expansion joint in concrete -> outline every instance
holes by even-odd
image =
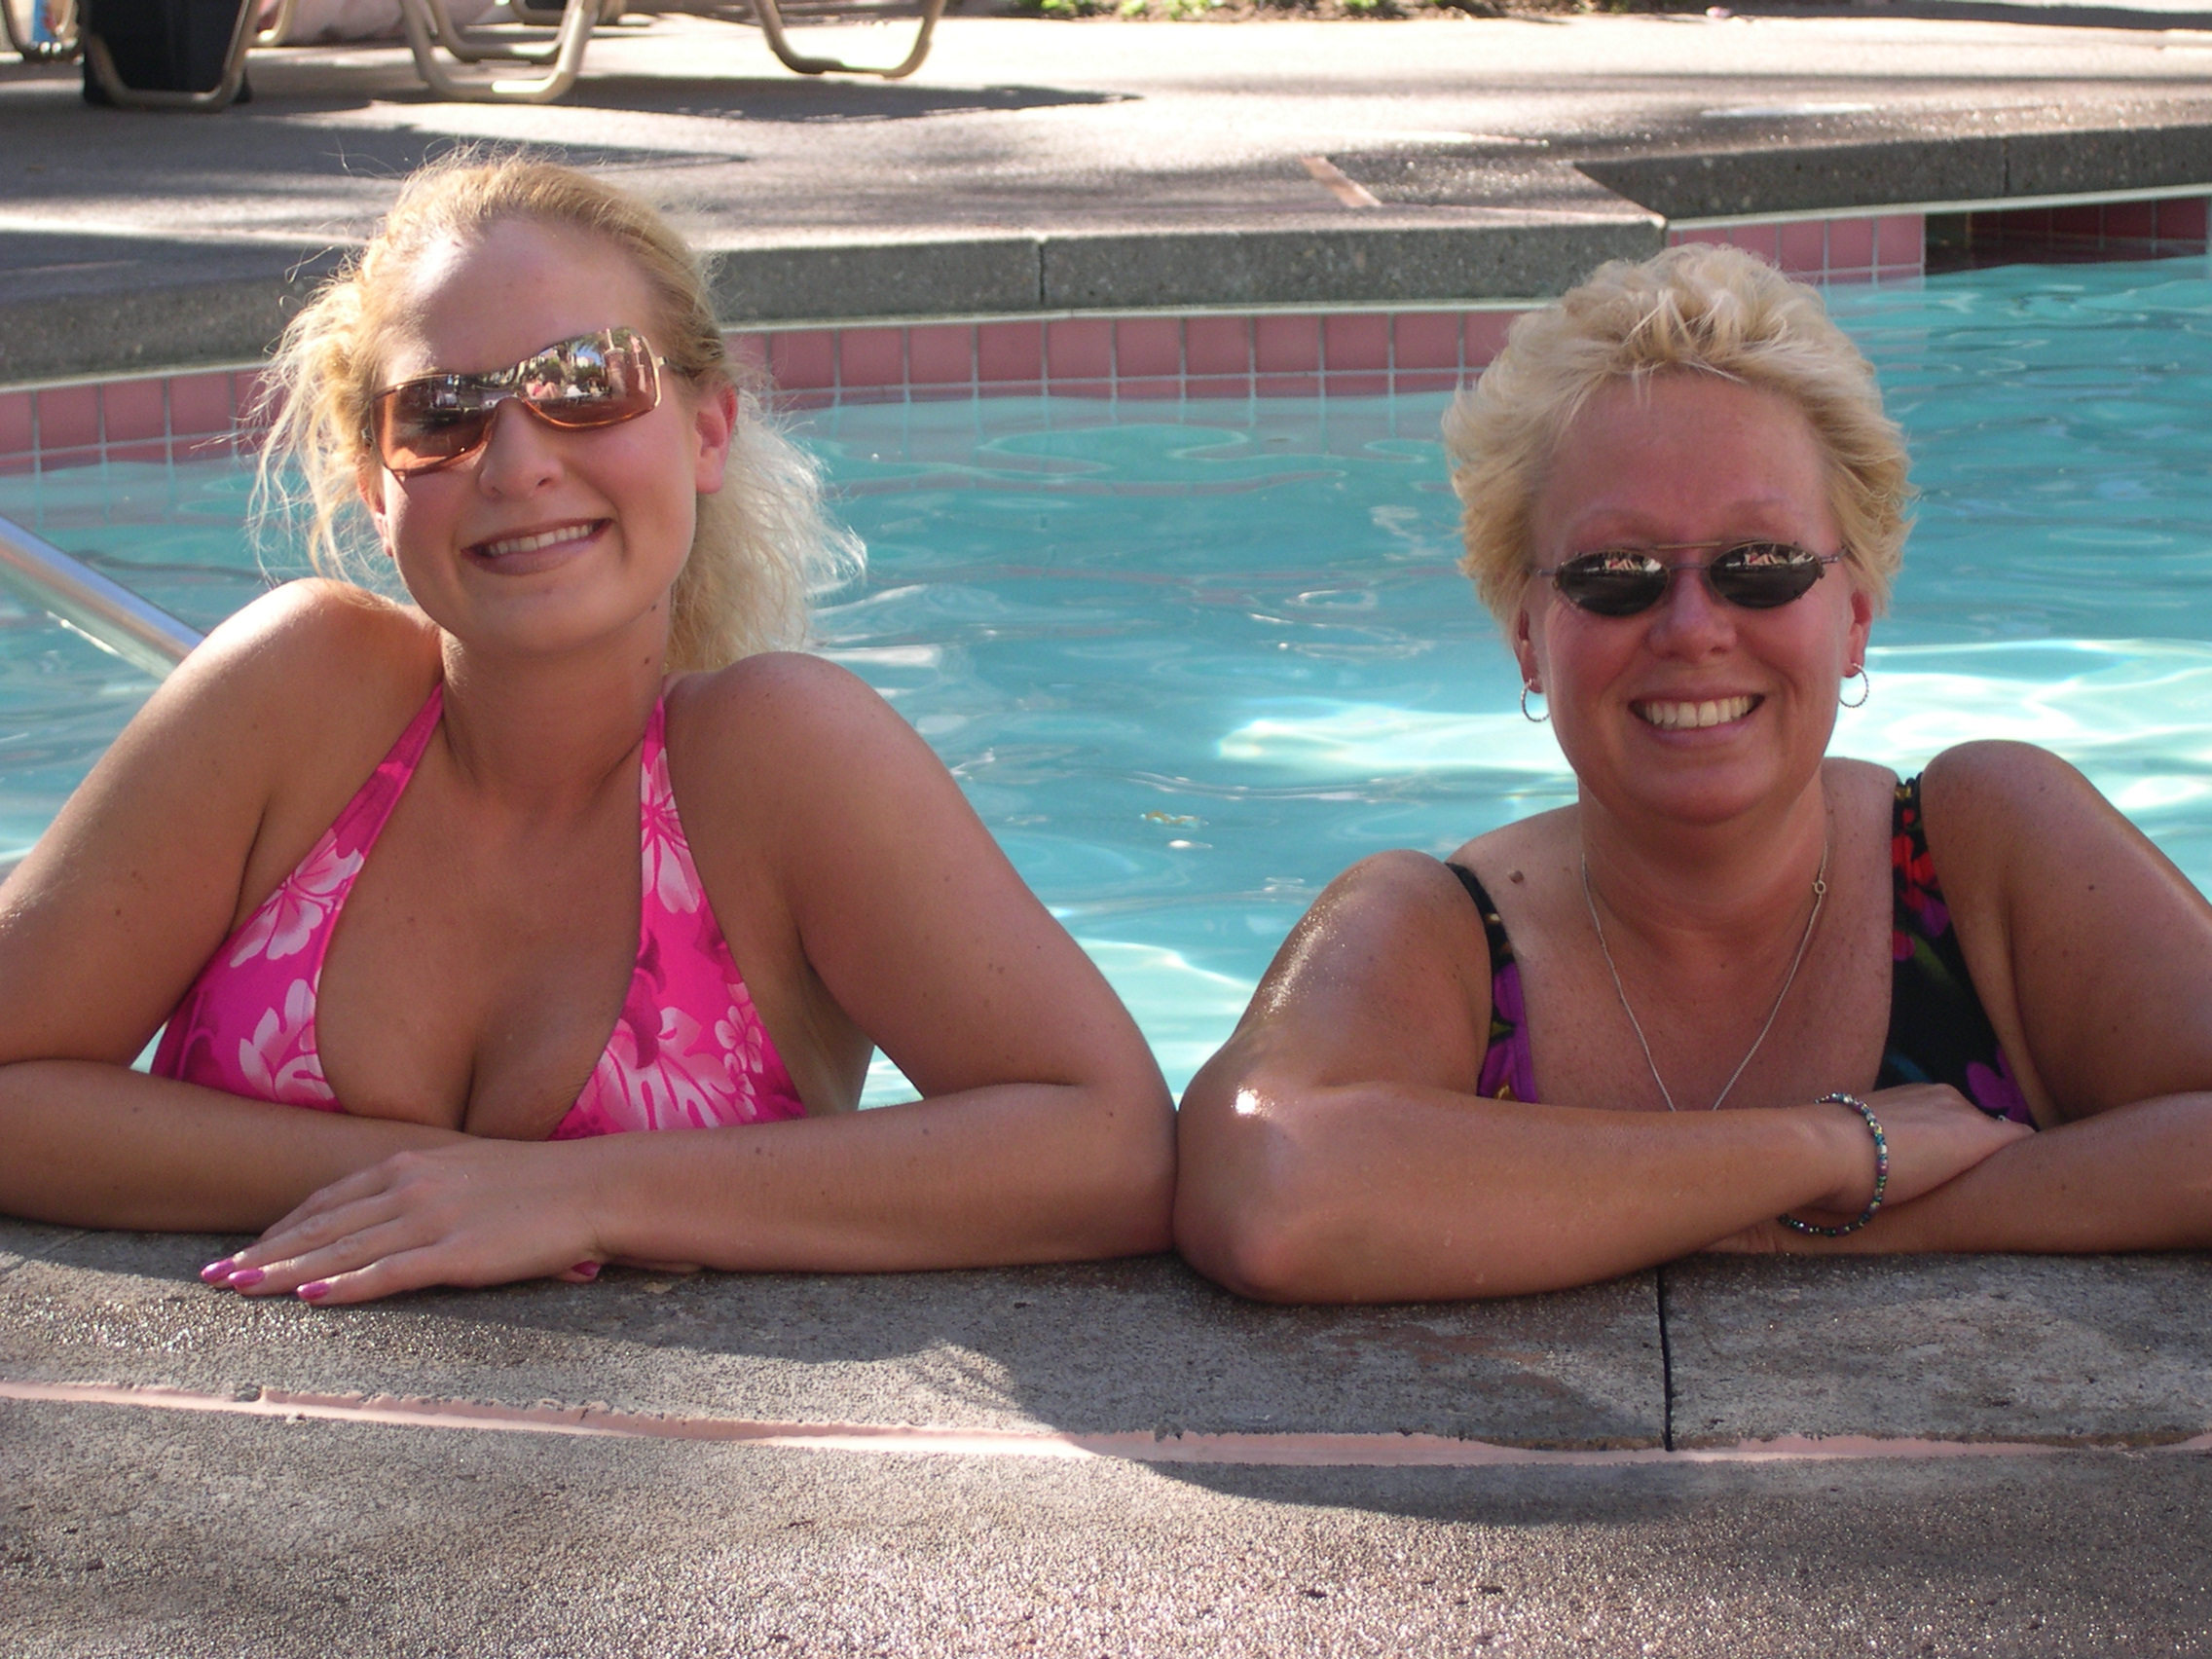
[[[1668,1268],[1663,1264],[1655,1270],[1655,1297],[1662,1373],[1662,1447],[1669,1452],[1674,1452],[1675,1382],[1669,1316]]]

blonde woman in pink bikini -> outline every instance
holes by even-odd
[[[359,505],[415,604],[401,607],[336,580],[289,584],[224,624],[146,705],[9,884],[0,910],[0,1210],[64,1225],[263,1234],[203,1275],[238,1291],[337,1305],[431,1284],[593,1276],[606,1262],[765,1270],[899,1270],[1100,1257],[1164,1248],[1172,1185],[1172,1113],[1149,1050],[1106,983],[1020,882],[932,753],[872,691],[825,661],[769,648],[798,639],[810,566],[826,546],[809,470],[732,375],[692,257],[652,212],[581,174],[536,164],[445,165],[411,181],[377,239],[291,327],[275,369],[287,400],[273,453],[306,474],[319,558],[344,559],[347,519]],[[926,1098],[861,1117],[853,1109],[878,1045]],[[151,1077],[129,1063],[162,1027]]]

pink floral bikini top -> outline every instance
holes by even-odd
[[[756,1011],[703,889],[681,824],[666,766],[664,703],[656,702],[644,740],[640,786],[643,892],[638,955],[622,1011],[587,1084],[549,1138],[566,1139],[635,1130],[721,1126],[802,1117],[806,1108]],[[317,1050],[315,1020],[320,972],[345,901],[430,741],[442,713],[442,686],[436,688],[380,765],[293,872],[216,951],[169,1017],[152,1067],[155,1074],[256,1099],[327,1111],[344,1111],[324,1077]]]

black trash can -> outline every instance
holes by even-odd
[[[257,0],[86,0],[80,26],[86,32],[97,34],[106,47],[119,79],[133,91],[206,92],[219,87],[241,7],[257,4]],[[84,78],[84,96],[88,103],[106,105],[111,102],[95,77],[88,55]],[[241,83],[237,101],[246,101],[251,94]]]

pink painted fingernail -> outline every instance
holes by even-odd
[[[297,1295],[304,1300],[315,1301],[328,1294],[331,1287],[328,1282],[318,1280],[298,1286]]]
[[[596,1278],[601,1270],[601,1264],[594,1261],[586,1261],[575,1265],[572,1271],[588,1279]]]
[[[230,1288],[241,1290],[257,1285],[267,1276],[265,1270],[253,1267],[235,1271],[229,1277],[227,1282]]]
[[[235,1270],[235,1257],[225,1257],[203,1268],[199,1272],[203,1281],[212,1284],[226,1279]]]

